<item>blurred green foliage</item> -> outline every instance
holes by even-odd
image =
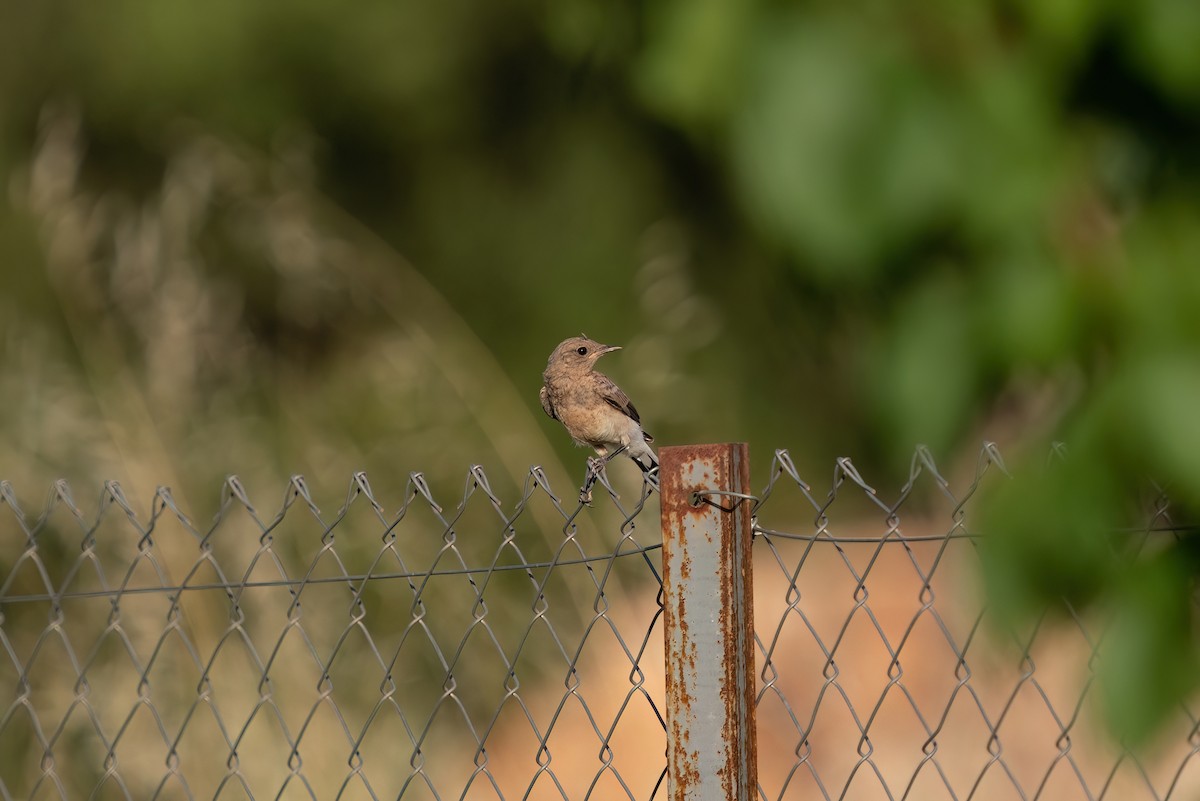
[[[426,473],[452,487],[468,463],[501,460],[514,487],[530,462],[553,463],[564,486],[583,463],[536,408],[543,358],[560,338],[581,331],[628,347],[611,365],[662,442],[751,439],[761,465],[778,446],[823,472],[834,455],[851,454],[864,472],[901,466],[919,441],[951,461],[988,438],[1016,448],[1015,481],[993,501],[990,582],[996,604],[1017,614],[1058,596],[1116,606],[1113,715],[1131,736],[1145,736],[1195,676],[1195,604],[1194,533],[1170,541],[1156,559],[1130,569],[1107,536],[1135,516],[1122,501],[1144,478],[1163,482],[1183,522],[1200,503],[1200,47],[1200,6],[1188,0],[774,3],[713,0],[506,2],[219,2],[49,0],[0,4],[0,282],[0,468],[34,492],[50,477],[125,477],[205,493],[227,471],[253,476]],[[1071,459],[1044,478],[1038,468],[1054,439],[1070,442]]]

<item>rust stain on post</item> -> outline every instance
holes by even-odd
[[[756,789],[756,749],[754,715],[754,675],[750,504],[735,497],[703,494],[712,490],[749,494],[748,445],[735,444],[665,447],[660,450],[660,486],[663,536],[664,624],[666,643],[666,714],[668,730],[668,784],[670,801],[711,801],[715,799],[753,801]]]

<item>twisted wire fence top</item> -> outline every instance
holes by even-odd
[[[97,509],[78,504],[68,484],[56,482],[40,512],[26,513],[8,482],[0,487],[0,675],[0,798],[665,798],[665,735],[657,499],[649,484],[619,494],[601,473],[592,508],[555,493],[537,467],[514,502],[500,499],[478,466],[468,469],[459,501],[441,503],[422,474],[410,474],[398,503],[377,494],[364,474],[356,474],[338,511],[323,514],[303,477],[290,480],[281,503],[264,512],[238,478],[225,480],[213,521],[198,525],[162,487],[142,515],[115,481],[104,485]],[[1193,706],[1182,706],[1154,754],[1128,754],[1105,740],[1094,710],[1096,654],[1104,647],[1105,619],[1080,615],[993,637],[977,581],[978,533],[970,524],[971,503],[982,483],[1003,479],[1004,463],[989,444],[962,481],[945,479],[927,450],[917,449],[908,481],[896,493],[876,492],[849,459],[837,460],[829,489],[813,490],[785,450],[775,452],[766,486],[752,498],[715,489],[703,499],[726,506],[754,504],[760,795],[764,799],[1188,799],[1200,796],[1200,732]],[[1153,500],[1142,536],[1175,526],[1165,496]]]
[[[236,476],[224,482],[219,513],[209,526],[198,526],[177,506],[168,488],[155,491],[148,516],[140,517],[118,483],[105,484],[96,514],[85,513],[63,481],[54,485],[44,512],[27,516],[8,483],[0,488],[9,515],[0,592],[0,691],[7,693],[0,719],[0,790],[4,797],[433,797],[513,797],[601,788],[605,797],[648,798],[663,775],[657,759],[617,759],[616,744],[663,725],[641,665],[658,617],[656,572],[634,522],[648,496],[642,493],[627,510],[615,495],[591,516],[610,528],[589,540],[579,521],[581,506],[565,507],[535,467],[518,502],[509,509],[492,493],[484,470],[472,467],[462,499],[453,509],[439,505],[422,475],[410,475],[398,513],[387,513],[364,474],[354,475],[345,504],[333,516],[323,516],[302,477],[292,478],[279,511],[262,514]],[[550,508],[555,530],[517,528]]]

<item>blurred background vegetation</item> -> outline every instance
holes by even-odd
[[[155,485],[170,484],[184,509],[211,510],[225,474],[268,489],[301,472],[334,507],[354,469],[398,490],[412,470],[457,493],[469,464],[485,464],[500,497],[513,497],[531,463],[545,465],[561,494],[579,481],[584,458],[538,409],[539,374],[554,343],[579,332],[626,347],[604,364],[632,395],[660,443],[750,440],[759,484],[775,447],[788,447],[809,476],[826,475],[833,456],[850,455],[865,476],[903,476],[915,443],[926,443],[941,462],[972,466],[982,439],[999,440],[1014,472],[1032,475],[1033,495],[999,494],[989,581],[998,603],[1016,614],[1058,594],[1132,610],[1113,714],[1126,731],[1141,736],[1196,680],[1196,537],[1175,538],[1136,570],[1086,536],[1096,525],[1120,528],[1141,480],[1158,480],[1184,512],[1200,500],[1200,5],[1188,0],[777,3],[724,0],[419,2],[75,0],[0,3],[0,469],[34,509],[53,477],[89,491],[117,477],[146,505]],[[1068,442],[1068,467],[1040,470],[1052,440]]]

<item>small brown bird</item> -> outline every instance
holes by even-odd
[[[592,447],[605,461],[623,451],[647,474],[659,465],[650,444],[654,438],[643,430],[638,412],[625,393],[608,377],[594,370],[595,363],[603,355],[621,348],[596,342],[583,335],[562,341],[550,355],[543,376],[544,384],[540,391],[541,406],[549,416],[561,422],[577,445]]]

